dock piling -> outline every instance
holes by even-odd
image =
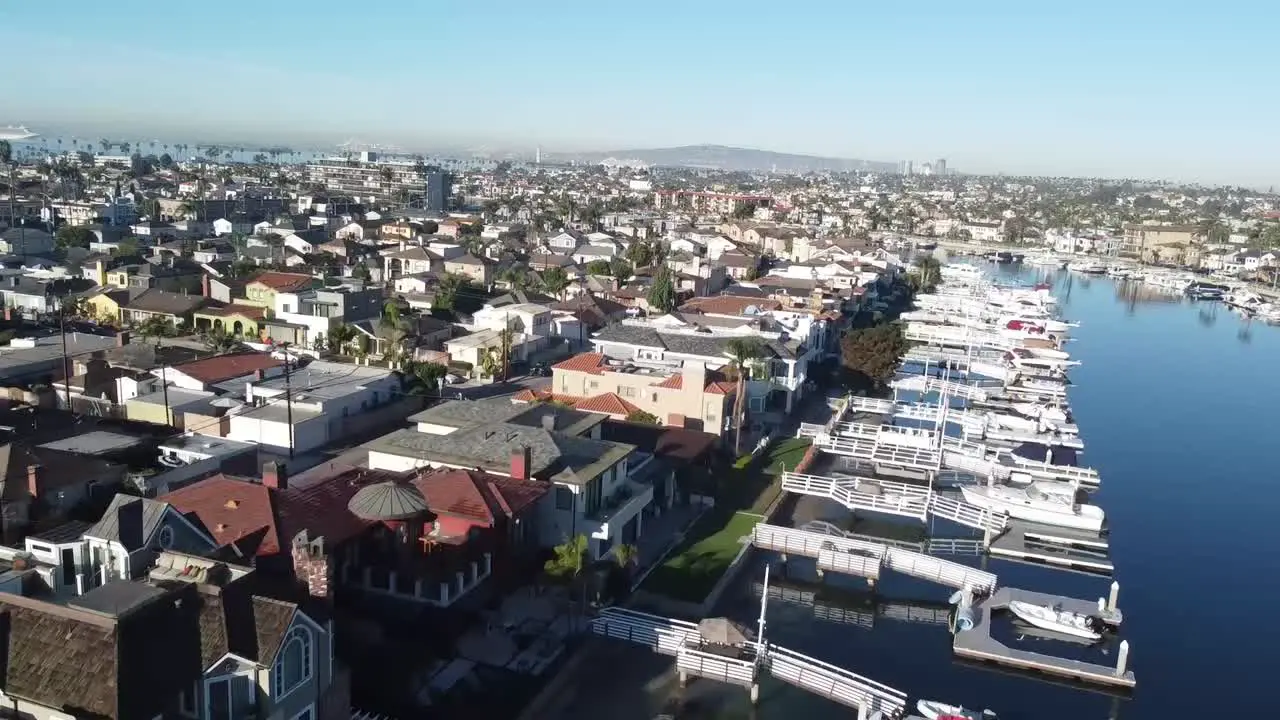
[[[750,686],[750,701],[752,706],[758,705],[759,699],[759,684],[755,683]]]
[[[1112,581],[1110,588],[1110,593],[1108,603],[1108,610],[1114,613],[1117,609],[1118,599],[1118,595],[1120,587],[1118,581]]]
[[[1130,646],[1128,641],[1126,640],[1120,642],[1116,671],[1117,678],[1126,674]]]

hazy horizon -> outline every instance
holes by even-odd
[[[919,162],[945,156],[950,166],[974,173],[1158,179],[1264,187],[1275,183],[1280,161],[1269,123],[1278,104],[1268,87],[1268,19],[1280,18],[1280,8],[1256,7],[1247,25],[1210,7],[1124,7],[1088,0],[1065,7],[1035,7],[1004,1],[962,6],[926,0],[922,6],[860,8],[832,2],[773,4],[652,1],[641,11],[568,0],[551,7],[493,1],[431,7],[354,6],[329,0],[264,3],[226,0],[215,14],[156,0],[136,0],[125,9],[81,0],[66,0],[68,21],[46,32],[48,9],[32,3],[8,8],[11,56],[36,59],[14,71],[19,82],[7,83],[0,123],[24,123],[41,133],[58,128],[92,137],[279,144],[325,148],[348,139],[420,149],[490,148],[496,151],[590,152],[697,145],[720,145],[826,157]]]

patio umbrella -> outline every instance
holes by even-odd
[[[726,646],[739,646],[747,644],[751,639],[751,631],[743,626],[726,618],[720,617],[705,619],[699,622],[698,627],[702,639],[712,644]]]

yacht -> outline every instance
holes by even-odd
[[[1225,304],[1248,314],[1252,314],[1261,306],[1266,304],[1264,299],[1252,292],[1246,290],[1242,290],[1228,294],[1222,298]]]
[[[1014,369],[1028,371],[1033,374],[1055,377],[1064,375],[1067,368],[1080,365],[1080,362],[1067,359],[1065,351],[1052,351],[1046,348],[1034,348],[1019,347],[1007,351],[1004,356],[1005,362]],[[1065,357],[1050,357],[1042,354],[1052,352]]]
[[[1006,514],[1011,518],[1057,527],[1063,527],[1101,533],[1105,526],[1105,514],[1099,506],[1076,503],[1076,488],[1060,483],[1036,481],[1021,487],[1013,487],[1006,485],[978,486],[961,486],[960,490],[966,503],[996,513]]]
[[[1038,253],[1024,258],[1024,263],[1040,267],[1051,267],[1059,269],[1063,269],[1067,267],[1067,262],[1053,254],[1049,252]]]
[[[1041,467],[1047,466],[1078,467],[1079,450],[1058,445],[1028,442],[1016,447],[1007,456],[1008,464],[1014,467],[1018,466]]]
[[[1073,272],[1088,275],[1102,275],[1108,273],[1108,267],[1102,263],[1087,261],[1071,262],[1067,268]]]
[[[1230,290],[1229,286],[1199,281],[1190,284],[1185,291],[1192,298],[1198,300],[1221,300]]]

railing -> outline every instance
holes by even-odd
[[[983,387],[919,375],[914,375],[897,379],[890,384],[900,390],[926,393],[933,392],[942,393],[952,397],[970,400],[987,400],[988,392]]]
[[[891,570],[958,589],[967,587],[977,590],[994,590],[998,579],[994,574],[969,567],[965,565],[923,554],[889,547],[886,556],[886,565]]]
[[[929,490],[915,485],[860,478],[840,479],[792,473],[784,473],[782,477],[782,488],[786,491],[832,499],[851,509],[861,509],[911,517],[924,520],[928,509]]]
[[[874,440],[878,437],[881,425],[865,423],[843,422],[833,423],[830,429],[836,436],[846,438],[853,437]]]
[[[851,397],[849,400],[849,410],[855,412],[862,412],[884,414],[890,413],[894,411],[894,404],[891,400],[863,397]]]
[[[1019,463],[1008,465],[997,465],[997,467],[1002,468],[1007,472],[1022,472],[1037,478],[1060,480],[1076,481],[1083,485],[1096,486],[1100,485],[1100,476],[1097,470],[1090,468],[1045,464],[1027,464]]]
[[[769,669],[776,678],[847,706],[864,710],[868,716],[878,712],[888,717],[899,717],[906,708],[906,694],[895,689],[835,666],[782,647],[769,644]]]
[[[700,635],[696,624],[621,608],[607,608],[590,622],[592,633],[606,637],[624,640],[645,646],[660,654],[676,656],[689,640],[699,641]]]
[[[882,558],[878,556],[871,556],[850,552],[840,552],[832,550],[821,550],[817,556],[817,567],[822,570],[838,572],[865,578],[876,579],[880,576]]]
[[[755,683],[756,663],[754,658],[750,660],[723,656],[686,646],[681,648],[676,656],[676,665],[678,670],[702,677],[749,688]]]
[[[960,524],[982,530],[989,530],[994,533],[1001,533],[1006,529],[1008,521],[1007,515],[997,514],[934,493],[930,498],[930,510],[933,515],[954,521]]]
[[[877,615],[897,621],[946,626],[950,626],[951,609],[921,606],[908,603],[890,601],[885,603],[877,608]]]
[[[772,550],[787,554],[794,554],[816,558],[823,551],[837,551],[849,553],[858,553],[879,558],[883,558],[885,550],[884,546],[876,543],[831,536],[825,536],[785,527],[759,523],[753,528],[752,543],[759,548]]]

